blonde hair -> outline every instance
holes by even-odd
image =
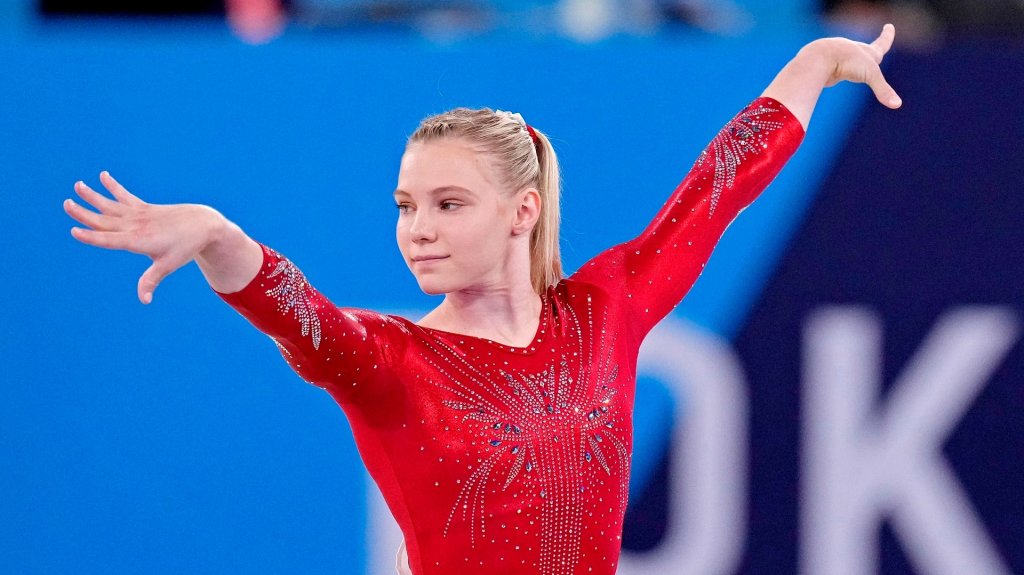
[[[531,281],[534,291],[540,294],[563,278],[559,246],[559,221],[560,178],[557,157],[547,137],[537,129],[527,127],[520,116],[485,108],[479,109],[458,108],[426,118],[409,138],[406,145],[453,137],[465,139],[482,152],[490,154],[503,184],[512,192],[533,186],[540,192],[541,208],[539,218],[531,233],[530,242]]]

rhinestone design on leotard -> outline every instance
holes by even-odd
[[[278,309],[281,313],[286,314],[291,310],[293,315],[301,323],[301,336],[311,336],[314,348],[318,350],[321,342],[321,329],[320,320],[310,300],[309,292],[311,288],[303,273],[286,257],[278,261],[274,270],[268,274],[266,278],[283,277],[277,285],[265,293],[276,300]]]
[[[612,362],[616,346],[604,327],[606,311],[596,325],[588,296],[587,323],[584,327],[571,307],[565,313],[575,335],[572,356],[562,353],[556,363],[534,373],[501,369],[489,374],[470,362],[443,340],[435,338],[432,343],[438,360],[434,363],[445,379],[434,383],[448,395],[440,403],[459,414],[459,419],[477,452],[466,455],[480,462],[460,483],[461,487],[443,526],[445,538],[455,520],[469,523],[469,545],[472,549],[487,537],[487,492],[517,490],[528,500],[534,496],[540,521],[540,549],[538,566],[540,575],[568,575],[581,558],[583,522],[590,502],[587,491],[597,482],[616,481],[616,504],[623,513],[627,502],[630,452],[617,420],[615,397],[619,368]],[[593,332],[586,337],[584,328]]]
[[[711,158],[714,162],[714,174],[710,202],[709,217],[713,214],[723,191],[733,187],[738,169],[742,162],[750,156],[759,154],[761,150],[768,147],[768,135],[785,125],[781,121],[764,119],[763,115],[776,113],[780,110],[763,105],[748,107],[725,125],[699,156],[695,163],[695,168],[700,168]]]

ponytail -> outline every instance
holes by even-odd
[[[560,256],[559,235],[560,213],[560,172],[556,154],[548,138],[538,130],[531,128],[530,132],[534,137],[539,169],[537,185],[541,198],[541,214],[531,234],[530,248],[531,256],[531,281],[536,292],[543,293],[547,287],[558,283],[562,278],[563,274]]]

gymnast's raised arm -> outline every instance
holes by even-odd
[[[882,74],[878,65],[893,43],[895,29],[888,24],[871,45],[842,38],[822,38],[803,47],[756,100],[729,121],[705,149],[681,183],[638,237],[600,253],[572,276],[576,279],[608,286],[624,298],[623,304],[631,309],[633,335],[640,339],[676,306],[697,279],[729,223],[767,187],[798,148],[822,90],[841,81],[865,82],[884,105],[897,109],[902,102]]]

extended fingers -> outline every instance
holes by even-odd
[[[132,206],[142,205],[144,202],[132,194],[113,178],[106,170],[100,173],[100,181],[117,200],[125,204]]]
[[[877,58],[876,61],[880,62],[882,58],[892,47],[895,35],[895,28],[893,24],[885,24],[879,37],[871,43],[877,54]]]
[[[89,210],[70,199],[66,199],[63,206],[67,214],[79,222],[96,230],[108,231],[114,228],[113,219]]]
[[[128,250],[130,245],[128,233],[124,232],[96,231],[77,227],[73,227],[70,232],[74,238],[84,243],[98,247],[110,249],[117,249]]]
[[[117,215],[123,212],[123,207],[116,202],[95,191],[82,181],[77,181],[74,186],[74,189],[81,199],[104,214],[112,214]]]

